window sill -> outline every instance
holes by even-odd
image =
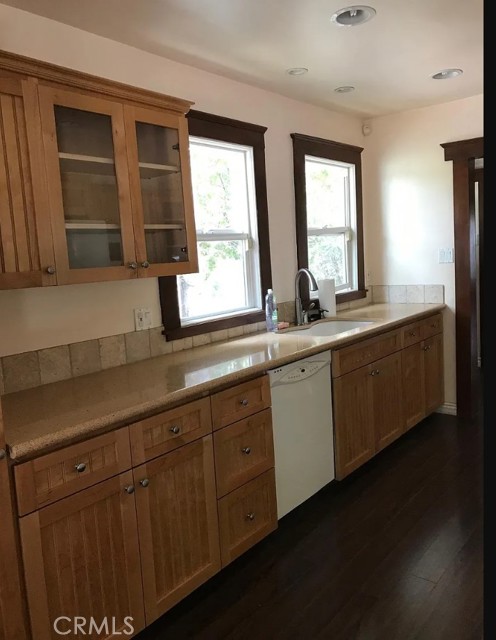
[[[265,312],[261,310],[259,311],[238,314],[234,316],[226,317],[215,320],[207,320],[186,326],[173,329],[164,329],[164,334],[167,341],[171,341],[182,338],[195,336],[207,333],[236,327],[263,321],[265,320]]]
[[[360,290],[348,291],[336,294],[336,304],[339,304],[349,302],[356,300],[365,298],[367,294],[367,289]]]

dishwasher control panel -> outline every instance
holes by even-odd
[[[298,362],[293,365],[288,365],[274,369],[269,372],[272,386],[291,383],[295,383],[306,379],[312,376],[325,367],[330,365],[328,360],[321,361],[312,360]]]

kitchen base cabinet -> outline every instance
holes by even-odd
[[[439,407],[444,401],[443,360],[443,343],[442,334],[438,334],[424,341],[422,346],[424,355],[425,389],[425,410],[426,416]]]
[[[126,618],[131,617],[135,633],[144,627],[144,615],[137,525],[132,472],[128,471],[37,511],[20,519],[22,550],[33,640],[55,640],[61,637],[53,627],[58,617],[71,618],[60,622],[60,628],[66,631],[76,616],[82,616],[88,621],[92,618],[100,625],[104,620],[108,620],[109,632],[89,637],[108,638],[118,637],[112,631],[123,633],[128,628]]]
[[[401,379],[401,353],[397,352],[374,363],[370,375],[372,379],[373,413],[373,417],[375,440],[375,449],[377,453],[398,438],[403,431],[402,388]]]
[[[221,541],[222,563],[223,567],[242,554],[277,528],[277,510],[275,486],[275,469],[271,469],[226,496],[219,501],[219,518]]]
[[[191,592],[220,569],[220,555],[212,436],[210,435],[134,469],[145,604],[146,620],[149,624]]]
[[[369,367],[365,366],[333,380],[334,425],[336,474],[337,479],[341,479],[363,464],[375,454],[375,441],[373,429],[372,392],[371,380]]]
[[[402,379],[404,420],[405,430],[412,428],[425,417],[425,384],[424,361],[424,353],[422,349],[422,343],[417,343],[403,350],[401,355],[402,359]]]

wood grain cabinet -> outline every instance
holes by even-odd
[[[336,477],[342,479],[359,467],[402,434],[438,408],[443,402],[443,356],[442,315],[439,313],[401,328],[352,345],[336,351],[333,355],[333,395]],[[385,356],[372,362],[371,358],[377,354]],[[367,366],[358,366],[364,362],[370,362]]]
[[[23,560],[33,640],[55,640],[61,636],[54,630],[54,622],[61,616],[69,617],[82,616],[88,620],[93,617],[98,624],[106,618],[115,619],[115,630],[121,634],[127,629],[125,617],[131,616],[136,633],[144,627],[143,599],[140,566],[140,554],[132,472],[128,471],[28,515],[20,519]],[[116,638],[117,634],[107,633],[93,637]]]
[[[47,198],[44,179],[36,80],[6,72],[0,69],[0,289],[6,289],[56,284],[54,273],[50,274],[47,269],[54,261]]]
[[[146,622],[150,623],[195,589],[220,569],[220,555],[212,437],[210,435],[134,469],[145,604]]]
[[[185,115],[191,106],[190,102],[108,81],[0,51],[0,288],[9,288],[130,279],[196,272],[198,268],[190,169],[188,127]]]
[[[2,411],[0,405],[0,640],[26,640],[27,636],[24,620],[19,564],[16,560],[19,554],[17,544],[11,482],[9,473],[2,419]]]

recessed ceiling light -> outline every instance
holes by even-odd
[[[296,76],[304,75],[308,72],[307,68],[300,67],[298,68],[291,68],[286,71],[289,75]]]
[[[346,7],[335,12],[331,17],[331,22],[335,23],[339,26],[344,26],[353,27],[364,23],[372,19],[376,14],[376,10],[369,6],[355,5],[357,6]]]
[[[356,87],[352,86],[341,86],[334,89],[334,91],[338,93],[349,93],[354,91]]]
[[[430,77],[437,80],[449,79],[457,77],[463,74],[463,70],[458,68],[448,68],[435,73]]]

